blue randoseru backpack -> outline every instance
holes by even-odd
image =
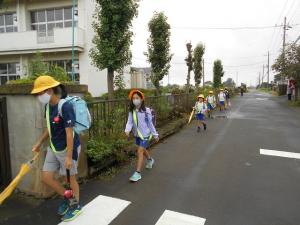
[[[62,107],[65,102],[70,102],[73,106],[75,113],[76,120],[74,129],[75,133],[80,134],[85,131],[89,129],[91,125],[91,117],[88,109],[87,104],[84,100],[79,97],[75,96],[69,96],[64,99],[61,99],[59,102],[58,107],[58,111],[59,115],[62,115]]]

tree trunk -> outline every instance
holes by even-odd
[[[109,68],[107,72],[107,82],[108,92],[108,96],[109,100],[113,99],[114,98],[113,94],[114,90],[114,70]]]
[[[189,91],[190,87],[190,72],[192,71],[188,70],[187,81],[186,93],[188,94],[190,90]]]
[[[158,96],[160,95],[160,88],[158,87],[156,87],[156,90],[155,95]]]

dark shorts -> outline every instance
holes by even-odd
[[[205,119],[205,115],[201,113],[197,113],[199,114],[196,114],[196,119],[200,121],[206,120]]]
[[[221,101],[218,103],[222,106],[225,106],[225,101]]]
[[[209,103],[206,105],[208,106],[208,110],[213,110],[215,108]]]
[[[149,138],[144,138],[144,139],[143,141],[140,137],[136,137],[136,145],[145,149],[148,149],[150,147],[150,143]]]

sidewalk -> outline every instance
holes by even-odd
[[[52,199],[38,199],[25,195],[21,193],[14,193],[10,198],[5,201],[3,205],[0,205],[0,224],[1,224],[9,219],[20,217],[30,214],[34,211],[39,212],[43,212],[50,208],[52,212],[59,204],[60,198],[54,196]],[[186,123],[186,118],[180,118],[170,122],[158,130],[163,140],[164,139],[173,134],[179,131]],[[86,185],[89,186],[98,181],[91,179],[87,183],[89,184],[84,184],[80,185],[82,191]]]
[[[18,216],[27,214],[46,201],[46,200],[41,199],[37,199],[30,197],[24,195],[20,193],[12,195],[3,205],[0,205],[0,224],[2,224],[2,221],[6,221],[10,218]]]

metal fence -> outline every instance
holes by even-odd
[[[120,100],[100,100],[88,103],[92,119],[92,126],[90,130],[90,136],[107,136],[117,134],[124,131],[127,120],[129,108],[129,100],[122,99]],[[150,97],[146,98],[145,101],[146,106],[154,109],[156,113],[157,117],[157,125],[158,127],[170,119],[170,118],[174,112],[181,113],[190,112],[192,107],[195,102],[195,95],[191,94],[181,94],[179,95],[166,95],[162,96]]]

